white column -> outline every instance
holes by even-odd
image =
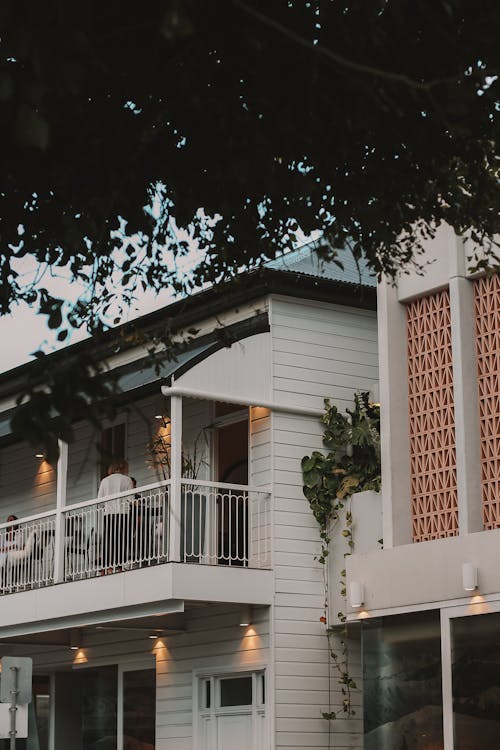
[[[65,521],[63,512],[66,505],[67,479],[68,451],[68,444],[59,440],[59,457],[57,465],[56,498],[55,540],[54,555],[54,582],[57,583],[64,581],[64,555],[65,533]]]
[[[471,282],[463,277],[457,276],[450,279],[450,304],[452,340],[455,423],[457,497],[460,535],[482,530],[482,512],[480,474],[480,447],[476,352],[475,347],[475,323],[473,311],[473,290]]]
[[[171,478],[169,501],[169,561],[180,561],[181,514],[181,482],[180,482],[182,470],[182,396],[172,396],[170,416],[171,420],[171,452],[170,456]]]
[[[379,383],[381,410],[381,444],[383,533],[384,549],[412,542],[410,475],[410,460],[407,357],[406,309],[398,300],[397,289],[388,282],[382,282],[378,288]]]

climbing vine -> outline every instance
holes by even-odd
[[[371,403],[368,392],[354,393],[354,408],[342,413],[329,400],[325,400],[325,412],[321,420],[324,426],[323,443],[328,453],[316,451],[302,459],[303,490],[320,529],[321,548],[318,558],[323,567],[324,591],[323,612],[320,619],[324,625],[327,638],[330,663],[337,674],[342,693],[342,707],[336,711],[330,710],[322,714],[325,719],[332,720],[340,716],[354,716],[351,691],[357,687],[349,673],[347,639],[347,619],[344,612],[337,612],[338,625],[331,626],[328,615],[328,586],[327,563],[331,542],[330,533],[333,524],[343,518],[345,523],[341,533],[346,540],[350,551],[354,550],[354,542],[349,501],[353,493],[369,490],[379,491],[381,484],[380,453],[380,412],[378,404]],[[345,569],[340,571],[341,596],[346,597]]]

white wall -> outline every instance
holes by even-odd
[[[269,609],[265,607],[252,607],[252,625],[246,629],[239,626],[239,608],[222,604],[193,607],[185,615],[184,632],[172,633],[155,642],[147,639],[147,631],[133,636],[121,630],[107,632],[94,630],[84,631],[84,648],[77,652],[47,648],[41,650],[31,646],[22,646],[22,655],[33,655],[35,672],[44,673],[59,669],[71,667],[72,661],[86,666],[150,660],[153,665],[156,658],[157,682],[157,705],[156,750],[193,750],[193,679],[195,671],[241,670],[247,667],[264,668],[269,667]],[[20,651],[3,646],[0,653],[21,655]]]
[[[322,449],[322,426],[318,418],[273,413],[274,561],[275,578],[274,641],[276,685],[276,748],[303,750],[328,746],[328,724],[320,714],[339,708],[343,702],[336,676],[329,681],[328,652],[325,631],[320,619],[323,613],[325,595],[322,566],[314,559],[320,548],[318,527],[302,491],[301,458],[312,451]],[[377,337],[375,313],[334,305],[302,302],[276,297],[271,304],[271,321],[273,341],[273,397],[276,402],[323,409],[323,398],[330,397],[341,410],[351,406],[355,390],[368,390],[378,378],[377,359]],[[353,720],[337,719],[331,727],[335,749],[362,747],[360,711]],[[359,648],[351,647],[353,673],[359,676]],[[361,702],[357,695],[353,703]]]
[[[155,469],[148,447],[151,440],[162,430],[161,422],[155,419],[155,415],[163,412],[168,413],[167,407],[158,390],[158,394],[141,399],[122,408],[114,423],[125,421],[127,438],[127,455],[129,463],[129,474],[137,480],[138,486],[150,484],[164,479],[161,470]],[[98,488],[99,460],[96,446],[100,435],[88,422],[80,422],[75,427],[75,441],[69,446],[67,500],[68,504],[89,500],[96,497]],[[210,403],[203,401],[184,398],[183,411],[183,443],[186,450],[192,453],[194,442],[202,427],[206,427],[211,421]],[[198,442],[198,457],[201,467],[198,478],[208,478],[210,447],[201,436]]]
[[[8,515],[12,514],[21,517],[43,512],[55,508],[56,500],[56,470],[44,460],[39,459],[34,457],[35,449],[23,441],[2,448],[0,455],[0,522],[5,521]]]
[[[252,486],[270,486],[272,478],[271,469],[271,443],[272,439],[271,432],[271,426],[272,416],[269,410],[261,407],[250,407],[250,414],[249,437],[249,484]]]
[[[175,385],[213,393],[223,394],[229,402],[233,398],[268,401],[270,390],[270,333],[261,333],[243,339],[234,343],[229,347],[222,348],[202,361],[175,380]]]
[[[498,563],[498,552],[500,545],[500,528],[482,532],[400,546],[391,549],[350,556],[347,561],[347,578],[364,583],[364,606],[361,616],[368,617],[375,611],[379,615],[398,607],[412,608],[435,607],[461,599],[468,601],[481,601],[484,595],[498,595],[500,591],[500,571]],[[462,577],[462,563],[470,562],[478,569],[478,590],[471,592],[464,592]],[[360,612],[349,610],[353,616],[359,616]]]

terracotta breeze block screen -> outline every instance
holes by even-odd
[[[474,281],[474,300],[476,324],[476,345],[478,377],[481,466],[481,481],[484,528],[491,529],[500,527],[500,310],[500,276],[497,274]]]
[[[413,538],[415,542],[458,535],[458,520],[456,474],[455,429],[450,314],[449,291],[444,291],[421,298],[407,305],[407,327],[411,487]]]

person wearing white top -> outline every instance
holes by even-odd
[[[102,559],[103,573],[121,570],[127,554],[127,544],[126,540],[130,497],[125,496],[112,499],[104,503],[103,514],[103,550]],[[124,460],[112,463],[108,468],[108,475],[101,480],[98,492],[98,498],[102,498],[122,492],[133,489],[133,481],[128,475],[128,463]]]

